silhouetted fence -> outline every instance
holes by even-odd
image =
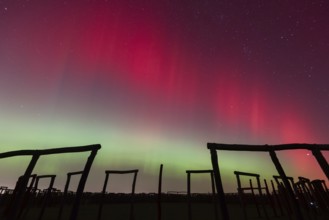
[[[282,178],[283,184],[287,191],[288,196],[290,201],[292,201],[294,213],[296,218],[300,220],[304,219],[302,212],[296,197],[282,166],[276,154],[276,151],[289,150],[307,150],[311,151],[313,155],[316,159],[319,165],[328,179],[329,179],[329,166],[321,151],[329,151],[329,145],[303,144],[294,144],[272,145],[250,145],[230,144],[226,144],[208,143],[207,147],[210,151],[212,164],[214,173],[216,186],[217,190],[218,199],[220,203],[222,214],[223,219],[227,220],[231,219],[228,210],[221,178],[219,165],[217,151],[221,150],[232,151],[240,151],[263,152],[268,152],[272,161],[276,168],[278,172],[280,177]]]
[[[18,156],[33,156],[25,171],[24,175],[19,179],[13,192],[10,197],[10,200],[5,209],[3,214],[2,219],[15,220],[19,218],[19,214],[24,205],[24,198],[29,180],[32,175],[33,170],[36,165],[38,160],[41,156],[48,155],[67,153],[73,153],[86,152],[90,151],[90,154],[87,160],[80,179],[76,195],[71,212],[70,216],[70,220],[76,220],[78,212],[81,198],[83,193],[86,181],[92,164],[97,152],[101,148],[100,144],[93,145],[72,147],[57,148],[41,150],[25,150],[15,151],[0,153],[0,159]]]
[[[63,208],[64,208],[64,204],[67,198],[68,194],[68,190],[70,183],[71,177],[75,175],[82,175],[83,173],[83,171],[78,171],[76,172],[71,172],[67,173],[67,178],[65,186],[63,195],[61,201],[58,217],[58,220],[61,220],[62,216]]]
[[[109,175],[112,174],[133,174],[133,180],[131,192],[131,196],[130,215],[130,220],[133,220],[134,218],[134,202],[133,197],[135,193],[136,179],[137,179],[138,169],[133,169],[135,170],[106,170],[105,173],[105,178],[103,187],[101,200],[99,206],[98,216],[97,219],[100,220],[102,217],[103,205],[106,194],[106,190],[108,182]]]
[[[214,176],[212,170],[186,170],[187,176],[187,189],[188,207],[188,219],[191,220],[192,218],[191,198],[191,174],[209,174],[211,179],[211,184],[212,192],[214,207],[214,215],[216,220],[218,220],[218,215],[217,204],[215,194]]]

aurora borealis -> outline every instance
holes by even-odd
[[[329,3],[325,1],[227,1],[203,0],[161,1],[131,0],[58,1],[44,0],[17,1],[1,0],[0,5],[0,122],[1,151],[84,145],[98,143],[103,145],[96,158],[85,190],[100,191],[105,177],[104,170],[109,169],[140,169],[136,189],[140,192],[156,191],[159,166],[164,163],[164,191],[170,190],[185,191],[186,169],[210,169],[210,156],[206,146],[206,142],[256,144],[309,143],[328,143],[329,119],[329,61]],[[258,173],[265,177],[276,174],[267,154],[225,153],[218,154],[226,191],[236,190],[234,170]],[[313,157],[304,151],[283,153],[279,155],[288,175],[315,178],[325,178]],[[87,156],[66,155],[42,160],[36,171],[42,174],[62,173],[55,184],[60,185],[67,172],[77,171]],[[0,161],[1,180],[0,185],[10,184],[19,174],[22,158]],[[198,179],[196,190],[210,191],[208,180]],[[124,190],[118,186],[117,191]]]

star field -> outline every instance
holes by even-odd
[[[206,142],[257,144],[306,143],[328,143],[329,115],[329,64],[328,60],[329,54],[329,3],[325,1],[200,1],[131,1],[102,0],[83,1],[17,1],[1,0],[0,5],[0,125],[1,151],[81,145],[96,143],[102,144],[102,149],[95,162],[87,188],[96,191],[101,188],[104,169],[137,168],[141,170],[140,187],[137,191],[155,191],[158,168],[163,162],[166,181],[163,186],[169,190],[185,187],[185,169],[208,169],[210,165],[210,155],[206,148]],[[223,153],[221,162],[227,190],[236,190],[233,169],[259,173],[265,177],[276,174],[267,155]],[[284,153],[281,157],[289,175],[295,176],[302,175],[314,178],[324,178],[313,158],[303,151]],[[56,158],[37,168],[38,173],[55,172],[59,170],[75,171],[82,164],[80,157],[72,156],[64,166]],[[9,175],[4,185],[17,177],[17,165],[13,162],[11,167],[0,172]],[[200,179],[197,189],[207,191],[209,186]],[[58,177],[58,185],[64,180]]]

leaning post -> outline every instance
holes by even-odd
[[[293,203],[294,210],[296,215],[296,219],[298,220],[302,220],[304,219],[299,205],[297,199],[295,198],[293,190],[291,186],[278,158],[274,150],[269,150],[269,153],[274,164],[278,172],[281,177],[284,184],[284,185],[288,191],[289,196],[291,200]]]
[[[100,145],[96,145],[96,149],[93,149],[90,154],[86,163],[81,177],[79,183],[76,194],[76,196],[72,209],[70,217],[70,220],[76,220],[78,216],[78,212],[80,205],[80,200],[81,200],[84,189],[89,173],[90,170],[95,157],[96,157],[97,152],[101,147]]]
[[[209,142],[207,145],[207,146],[210,151],[212,164],[215,180],[216,189],[217,189],[218,200],[220,204],[222,216],[224,220],[228,220],[230,219],[228,210],[225,198],[225,196],[221,179],[220,172],[218,164],[218,159],[216,149],[210,146]]]
[[[22,178],[21,184],[20,182],[17,189],[16,187],[14,193],[14,198],[12,206],[9,207],[9,216],[8,214],[9,219],[17,219],[19,218],[17,210],[19,209],[20,205],[22,205],[23,196],[30,177],[37,162],[40,156],[37,150],[33,155],[31,160]]]
[[[324,157],[319,149],[312,149],[312,153],[316,159],[326,176],[329,181],[329,167],[328,163]]]

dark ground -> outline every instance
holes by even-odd
[[[172,197],[164,197],[161,204],[162,210],[162,220],[188,220],[188,205],[186,195],[175,195]],[[131,206],[130,203],[130,197],[126,195],[115,195],[117,196],[107,197],[113,199],[107,199],[103,207],[102,220],[106,220],[110,219],[117,220],[128,220]],[[134,220],[158,220],[158,213],[157,198],[155,195],[151,196],[147,195],[136,195],[134,206]],[[202,195],[195,197],[191,207],[193,220],[215,220],[215,211],[211,196],[205,196]],[[78,219],[81,220],[96,220],[99,206],[99,196],[84,199],[80,207]],[[243,220],[243,210],[236,196],[231,196],[228,202],[229,213],[232,220]],[[43,219],[48,220],[57,220],[59,208],[59,204],[58,202],[47,207],[44,214]],[[40,206],[33,204],[35,205],[30,205],[29,210],[25,217],[21,220],[36,220],[40,211]],[[262,218],[258,217],[256,207],[253,203],[247,204],[248,219],[252,220],[259,219],[266,219],[262,212]],[[314,214],[303,209],[305,220],[311,219],[322,220],[328,220],[329,218],[322,213]],[[287,214],[283,216],[275,217],[273,210],[267,203],[266,208],[269,218],[269,219],[278,220],[295,219],[289,217]],[[69,219],[70,205],[65,204],[62,220]],[[222,219],[220,210],[218,205],[218,211],[219,219]],[[277,208],[277,213],[280,213],[278,207]],[[70,202],[68,198],[67,202]]]

